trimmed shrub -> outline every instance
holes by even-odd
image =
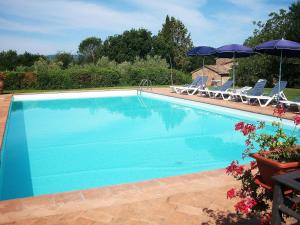
[[[163,85],[170,84],[170,78],[171,72],[165,60],[155,56],[156,57],[148,57],[145,59],[140,59],[138,58],[132,63],[125,62],[117,65],[115,62],[110,62],[105,58],[99,60],[97,64],[72,65],[65,69],[61,68],[59,64],[51,62],[50,63],[43,59],[41,59],[35,63],[33,67],[27,67],[25,68],[19,67],[18,71],[8,72],[6,73],[5,82],[5,90],[30,89],[69,89],[82,88],[105,87],[131,85],[138,85],[142,79],[150,79],[154,85]],[[191,79],[191,75],[177,70],[173,70],[173,80],[175,84],[189,83]]]

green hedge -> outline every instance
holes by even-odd
[[[170,84],[170,76],[171,72],[166,62],[160,58],[154,57],[149,57],[144,60],[138,59],[133,63],[121,63],[123,64],[110,63],[104,65],[103,61],[108,59],[102,59],[96,65],[92,64],[84,65],[72,65],[65,69],[61,68],[59,64],[49,63],[42,59],[35,63],[30,72],[24,72],[30,70],[27,68],[22,71],[15,71],[5,72],[5,90],[30,89],[67,89],[86,88],[105,87],[138,85],[142,79],[150,79],[154,85],[165,85]],[[173,69],[173,80],[175,84],[181,84],[191,82],[191,75]]]

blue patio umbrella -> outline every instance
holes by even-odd
[[[255,53],[252,48],[247,47],[247,46],[236,44],[232,44],[228,45],[225,45],[220,47],[215,50],[217,50],[216,55],[221,58],[232,58],[233,60],[233,89],[235,89],[235,59],[237,58],[248,57],[255,54]]]
[[[282,58],[285,57],[300,57],[300,43],[283,39],[278,39],[280,40],[274,40],[268,41],[256,46],[254,49],[257,52],[271,55],[280,56],[279,76],[279,91],[280,89],[280,83],[282,75]]]
[[[197,47],[196,47],[190,50],[187,54],[189,56],[203,56],[202,63],[202,68],[204,68],[205,62],[205,56],[209,56],[217,54],[216,53],[216,49],[212,47],[206,46],[199,46]],[[203,73],[203,69],[202,71],[202,80],[204,75]]]

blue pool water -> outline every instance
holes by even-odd
[[[15,101],[12,105],[6,132],[4,146],[1,153],[0,184],[0,200],[9,199],[110,185],[125,183],[208,170],[225,167],[234,159],[239,159],[244,163],[249,162],[241,159],[241,153],[244,148],[242,135],[233,130],[234,124],[244,118],[224,113],[218,113],[184,104],[172,102],[151,97],[127,96],[123,97],[30,101]],[[249,123],[257,120],[248,118]]]

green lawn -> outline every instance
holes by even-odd
[[[296,97],[300,97],[300,89],[286,88],[284,91],[284,93],[288,99],[288,100],[292,100]],[[266,92],[264,93],[268,94],[272,89],[273,88],[265,88]]]

